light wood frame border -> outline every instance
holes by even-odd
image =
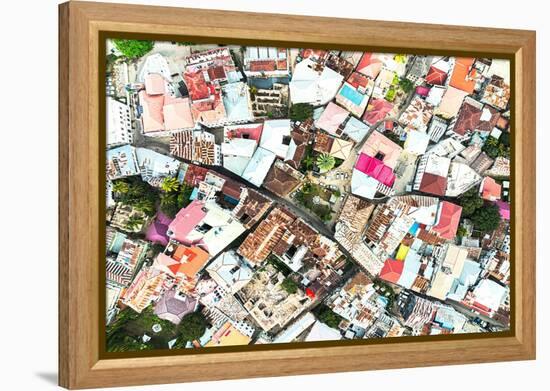
[[[59,5],[59,385],[70,389],[82,388],[305,374],[533,359],[536,353],[535,326],[535,94],[535,32],[531,31],[297,16],[81,2],[71,2]],[[502,337],[314,348],[310,347],[249,352],[113,359],[100,359],[97,327],[101,316],[98,301],[99,234],[100,230],[98,192],[100,188],[99,167],[100,148],[98,134],[98,39],[100,31],[167,34],[246,40],[250,39],[294,43],[372,46],[408,52],[447,50],[459,52],[482,51],[488,54],[509,56],[515,64],[512,104],[513,148],[513,215],[512,238],[514,323],[511,336]]]

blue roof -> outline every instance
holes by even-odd
[[[349,85],[348,84],[344,84],[344,85],[340,91],[340,95],[351,101],[351,102],[357,106],[361,105],[362,102],[365,96]]]
[[[417,230],[418,231],[420,224],[418,222],[414,222],[410,229],[409,228],[409,233],[413,235],[416,235]]]
[[[369,126],[365,123],[354,117],[350,117],[345,126],[343,132],[356,142],[360,142],[365,137],[369,130]]]

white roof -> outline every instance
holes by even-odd
[[[290,90],[290,95],[292,103],[311,103],[317,105],[325,104],[334,98],[340,87],[344,77],[326,66],[320,73],[313,68],[317,65],[309,59],[305,59],[296,65],[292,79],[289,84]]]
[[[223,161],[223,166],[228,170],[240,176],[242,175],[247,166],[251,159],[246,157],[236,156],[224,156]]]
[[[447,89],[443,86],[433,86],[430,90],[430,91],[427,98],[426,97],[426,102],[433,105],[435,107],[439,106],[439,105],[446,90]]]
[[[221,144],[221,150],[223,155],[241,156],[250,158],[254,153],[256,146],[256,141],[252,139],[235,138]]]
[[[274,153],[281,158],[286,158],[290,146],[283,144],[283,138],[286,136],[290,136],[291,128],[290,119],[280,119],[278,120],[269,120],[264,122],[262,134],[260,141],[260,146],[265,149]]]
[[[506,84],[510,84],[510,61],[501,59],[493,59],[490,67],[488,73],[489,76],[495,75],[499,76],[503,78]]]
[[[273,343],[286,343],[291,342],[295,339],[301,334],[316,321],[315,317],[311,312],[307,312],[306,314],[293,323],[277,336],[273,341]]]
[[[259,187],[263,182],[276,157],[274,153],[261,147],[258,147],[245,169],[241,176],[246,180],[255,185]]]
[[[352,193],[369,199],[373,199],[376,195],[377,189],[379,182],[375,179],[356,169],[353,169],[351,183],[351,189]]]
[[[369,130],[369,126],[365,123],[354,117],[350,117],[343,130],[343,132],[349,136],[353,140],[356,142],[360,142],[365,137]]]
[[[171,81],[172,79],[170,70],[166,58],[159,53],[155,53],[146,57],[142,65],[138,75],[137,80],[144,83],[146,75],[153,73],[157,73],[163,76],[164,79]]]
[[[208,212],[202,221],[203,224],[207,224],[212,227],[207,233],[202,236],[202,240],[206,246],[210,256],[215,256],[240,235],[245,231],[244,227],[238,220],[231,218],[230,212],[220,207],[214,201],[207,203]],[[189,236],[190,240],[194,240],[193,235],[198,231],[194,230]]]
[[[451,197],[456,197],[462,194],[481,181],[481,176],[474,170],[466,164],[453,161],[450,166],[450,169],[447,180],[447,187],[445,195]]]
[[[408,133],[404,146],[404,149],[407,151],[417,155],[425,154],[430,138],[426,133],[411,129]]]
[[[317,341],[327,341],[338,340],[343,339],[339,331],[328,326],[320,321],[316,321],[310,331],[305,340],[306,342]]]
[[[438,156],[434,154],[430,154],[428,158],[425,170],[425,173],[446,177],[448,173],[451,162],[449,158]]]
[[[497,283],[492,280],[487,279],[483,279],[474,290],[474,295],[477,302],[489,308],[494,311],[498,310],[505,298],[507,293],[507,288]]]

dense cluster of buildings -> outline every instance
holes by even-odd
[[[107,103],[107,236],[106,241],[107,325],[114,323],[121,311],[148,312],[176,326],[189,314],[200,313],[207,325],[205,333],[185,346],[203,347],[482,332],[508,330],[510,322],[510,202],[510,70],[507,62],[501,60],[280,48],[186,45],[184,57],[154,51],[141,58],[133,79],[125,87],[125,97],[109,96]],[[190,190],[179,195],[182,206],[170,217],[156,203],[154,213],[145,213],[143,205],[120,198],[120,183],[132,180],[149,185],[161,198],[169,196],[166,183]],[[474,216],[477,208],[498,210],[498,224],[488,231]],[[143,333],[143,344],[159,332],[159,323]],[[329,208],[332,219],[313,214],[321,206]],[[165,344],[170,349],[176,342],[176,337]]]

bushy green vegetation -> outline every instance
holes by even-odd
[[[460,226],[457,230],[457,236],[460,237],[464,237],[468,234],[468,230],[463,226]]]
[[[177,329],[175,325],[168,321],[159,318],[154,314],[152,305],[143,310],[141,314],[136,312],[130,308],[126,308],[120,312],[112,323],[107,326],[106,331],[106,335],[107,351],[116,352],[138,350],[158,349],[167,348],[167,343],[177,335]],[[161,324],[162,330],[158,333],[154,333],[151,327],[155,324]],[[145,334],[151,337],[151,341],[144,343],[141,337]]]
[[[142,212],[149,217],[152,217],[156,212],[156,205],[159,199],[159,193],[157,189],[142,181],[140,177],[136,176],[113,181],[113,198],[118,201],[130,206],[137,210]]]
[[[305,182],[301,189],[296,193],[295,199],[298,203],[311,211],[321,219],[325,222],[330,221],[332,217],[332,211],[329,205],[322,203],[317,204],[312,201],[317,195],[321,198],[326,200],[330,199],[331,193],[310,182]]]
[[[462,215],[472,220],[475,229],[481,232],[488,232],[497,228],[501,218],[498,206],[492,203],[486,203],[479,194],[477,186],[465,192],[459,199],[459,202],[463,209],[462,211]],[[458,235],[461,232],[457,232]]]
[[[150,41],[140,40],[134,40],[114,39],[113,42],[115,47],[127,58],[131,60],[134,59],[139,58],[143,56],[152,50],[154,46],[154,42]]]
[[[475,214],[477,210],[483,207],[484,203],[483,199],[480,196],[477,187],[474,187],[466,192],[459,198],[459,202],[462,207],[462,215],[465,217],[470,217]]]
[[[177,340],[173,347],[174,348],[184,348],[187,342],[193,341],[199,339],[203,335],[206,330],[207,322],[204,316],[201,312],[194,312],[184,316],[177,328],[178,336]]]
[[[170,217],[174,217],[180,210],[190,204],[190,198],[193,191],[193,187],[185,184],[181,184],[174,178],[166,178],[161,185],[163,192],[160,196],[160,208],[163,213]]]
[[[281,284],[281,288],[290,294],[293,294],[297,292],[298,288],[297,284],[291,278],[287,277],[286,277]]]
[[[339,324],[343,319],[340,315],[337,314],[324,304],[320,304],[314,311],[317,317],[320,321],[324,323],[328,326],[332,328],[337,329]]]
[[[401,78],[400,80],[399,78],[399,85],[404,92],[407,93],[411,92],[413,90],[414,86],[413,82],[405,78]]]
[[[175,325],[168,321],[160,318],[154,314],[153,306],[151,305],[144,309],[142,313],[138,313],[129,308],[122,310],[111,324],[107,326],[107,351],[116,352],[124,351],[158,349],[164,349],[168,347],[168,342],[177,338],[174,348],[184,348],[187,341],[192,341],[201,337],[206,330],[207,322],[203,314],[199,312],[195,312],[185,315],[179,325]],[[157,333],[153,332],[152,328],[154,324],[159,324],[163,330]],[[143,342],[142,337],[145,333],[152,339],[146,343]]]
[[[492,158],[505,157],[509,158],[510,154],[510,138],[508,132],[504,132],[499,139],[489,136],[482,147],[482,151]]]
[[[476,212],[471,218],[475,228],[483,233],[492,231],[496,229],[501,221],[501,217],[498,206],[495,204],[488,204],[476,211]]]
[[[273,266],[276,270],[280,272],[286,277],[288,277],[292,272],[292,271],[287,265],[274,255],[270,254],[267,258],[267,264],[269,264]]]
[[[307,119],[312,118],[313,114],[313,106],[307,103],[299,103],[292,105],[292,106],[290,110],[290,119],[294,121],[303,121]]]

